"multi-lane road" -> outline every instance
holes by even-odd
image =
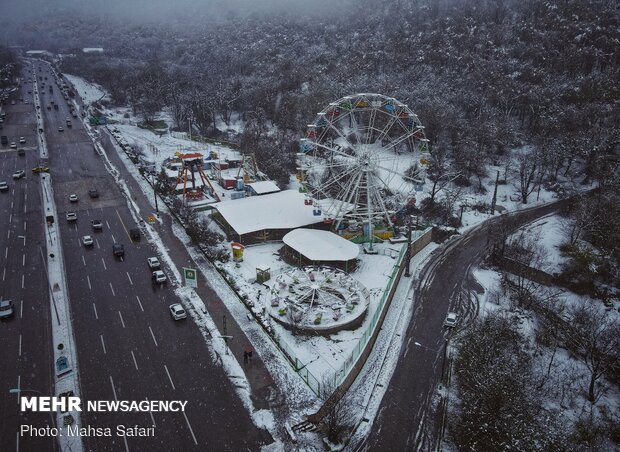
[[[82,397],[87,400],[188,400],[185,412],[127,413],[82,412],[82,425],[115,430],[117,425],[148,427],[155,426],[153,437],[84,437],[85,450],[145,450],[156,447],[169,450],[255,450],[272,440],[267,433],[256,428],[225,373],[210,354],[202,334],[192,320],[173,321],[167,307],[179,301],[171,282],[165,285],[153,284],[147,258],[158,253],[144,235],[140,241],[131,241],[128,230],[137,227],[124,196],[97,153],[83,125],[71,116],[69,104],[56,83],[54,73],[46,63],[36,62],[34,75],[38,78],[41,107],[49,155],[49,164],[60,228],[67,283],[75,335]],[[22,387],[36,385],[43,392],[49,391],[51,379],[50,316],[45,289],[46,280],[39,255],[37,263],[31,270],[33,281],[28,287],[32,294],[11,295],[14,299],[32,300],[38,292],[42,308],[37,340],[29,329],[28,340],[37,341],[37,366],[44,368],[34,374],[37,381],[22,380]],[[27,178],[10,185],[23,184],[23,190],[1,196],[2,208],[23,209],[24,203],[17,200],[27,189],[33,217],[38,219],[38,238],[43,232],[40,204],[37,200],[39,185],[30,181],[38,176],[31,175],[28,167]],[[36,259],[39,248],[27,242],[25,247],[11,236],[2,238],[9,248],[8,272],[20,273],[18,253],[28,252],[26,259]],[[12,334],[23,321],[19,316],[3,325],[2,336],[10,337],[9,349],[17,355],[19,339]],[[1,159],[7,163],[1,174],[10,176],[19,157],[13,152]],[[2,450],[15,449],[17,421],[4,428],[12,440]],[[117,259],[112,252],[113,243],[123,243],[126,256]],[[19,278],[12,275],[12,286],[2,290],[19,294]],[[11,218],[16,235],[21,234],[22,215]],[[30,107],[29,128],[32,135],[34,130],[33,106],[20,104],[20,109]],[[2,386],[17,385],[17,375],[12,372],[6,383],[2,374]],[[86,248],[81,240],[84,235],[92,235],[95,245]],[[93,219],[101,220],[104,229],[95,232],[90,224]],[[68,222],[65,216],[68,211],[77,213],[77,222]],[[0,396],[15,405],[14,416],[19,415],[15,396],[10,397]],[[88,193],[94,187],[100,196],[92,199]],[[68,201],[71,194],[78,195],[78,202]],[[71,117],[73,127],[67,127],[66,117]],[[36,156],[31,154],[29,164],[36,163]],[[5,123],[10,124],[14,120],[8,114]],[[53,94],[47,89],[53,82]],[[60,107],[54,110],[52,101]],[[33,285],[36,276],[39,286]],[[43,446],[39,450],[52,450]]]
[[[3,128],[0,132],[19,147],[0,146],[0,181],[8,182],[9,190],[0,193],[0,297],[13,300],[15,309],[13,318],[0,322],[0,345],[2,360],[0,368],[0,450],[7,451],[18,449],[29,450],[55,450],[54,438],[36,437],[18,437],[19,425],[35,424],[41,426],[52,423],[51,418],[47,413],[20,413],[17,394],[9,393],[9,389],[20,389],[34,393],[51,394],[53,389],[51,323],[53,319],[49,308],[47,274],[43,271],[45,246],[40,184],[38,177],[30,171],[39,162],[36,141],[35,117],[30,84],[26,84],[9,101],[3,108],[5,114]],[[25,177],[14,180],[11,175],[18,170],[25,170]],[[18,147],[26,150],[22,157],[17,152]],[[19,137],[24,137],[27,143],[19,144]]]

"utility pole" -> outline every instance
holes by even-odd
[[[156,183],[154,175],[153,174],[151,175],[152,179],[152,184],[155,202],[156,213],[158,217],[159,216],[158,203],[156,188]]]
[[[499,176],[500,172],[498,170],[495,183],[494,192],[491,204],[491,214],[494,215],[495,211],[497,195],[498,186],[499,180]]]
[[[410,215],[407,221],[407,241],[406,262],[405,277],[409,277],[411,276],[410,271],[411,249],[411,242],[412,234],[411,225],[412,221]]]

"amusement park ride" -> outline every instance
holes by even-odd
[[[209,195],[219,201],[219,197],[217,193],[203,169],[203,154],[197,153],[182,154],[177,152],[176,155],[182,164],[179,170],[176,182],[177,188],[182,182],[183,186],[183,198],[184,202],[202,200],[205,196],[204,187],[209,187],[205,189]],[[201,187],[196,187],[196,182],[195,173],[199,173],[198,174],[202,183]],[[188,188],[188,181],[190,185]]]
[[[384,230],[388,236],[394,228],[394,218],[415,203],[415,191],[420,191],[424,183],[425,167],[429,161],[428,141],[417,115],[406,105],[393,98],[377,94],[363,94],[344,96],[324,108],[308,126],[306,136],[300,143],[297,177],[307,195],[306,202],[323,214],[325,223],[340,231],[361,225],[364,236],[372,243],[379,230]],[[417,175],[412,175],[411,169],[418,166],[418,158],[420,171]]]

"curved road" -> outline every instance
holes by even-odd
[[[567,201],[561,200],[555,202],[492,218],[462,235],[454,238],[438,250],[422,273],[416,294],[416,308],[406,334],[404,345],[401,350],[397,366],[382,401],[370,435],[358,446],[356,450],[388,450],[393,451],[430,450],[436,447],[433,432],[439,422],[430,413],[430,402],[443,371],[445,350],[451,332],[442,327],[447,311],[459,311],[459,327],[463,327],[477,316],[477,302],[467,295],[474,291],[480,291],[480,287],[471,276],[470,269],[478,265],[487,253],[493,242],[492,231],[502,220],[507,228],[514,230],[525,224],[558,210]]]

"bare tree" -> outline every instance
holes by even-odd
[[[602,395],[600,380],[606,373],[620,365],[620,322],[617,316],[610,315],[593,304],[583,303],[571,311],[571,321],[566,326],[568,346],[577,353],[578,357],[585,365],[589,371],[590,376],[587,391],[588,400],[594,404]]]

